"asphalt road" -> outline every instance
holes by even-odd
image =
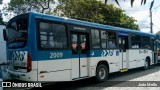
[[[140,68],[136,69],[129,70],[128,72],[124,72],[122,73],[118,72],[110,74],[108,80],[106,82],[98,83],[95,80],[95,78],[91,78],[77,81],[67,82],[63,82],[46,84],[42,84],[42,87],[40,88],[4,88],[4,90],[27,90],[25,89],[33,90],[38,89],[36,90],[42,89],[44,90],[50,88],[53,90],[160,90],[160,64],[159,65],[155,65],[150,67],[148,70],[144,70]],[[153,86],[145,87],[147,86],[140,87],[137,85],[141,82],[138,81],[142,81],[142,83],[150,83],[150,85],[155,85]],[[156,82],[154,82],[155,80]],[[157,82],[158,80],[159,82]],[[145,82],[146,81],[148,82]]]

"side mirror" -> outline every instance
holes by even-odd
[[[8,39],[6,29],[3,29],[3,37],[4,41],[7,41]]]

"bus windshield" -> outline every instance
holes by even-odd
[[[10,21],[8,24],[6,29],[7,29],[8,40],[7,43],[8,41],[7,46],[10,48],[21,48],[25,46],[27,40],[28,26],[28,18],[26,17],[21,17]]]

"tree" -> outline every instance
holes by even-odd
[[[117,8],[113,5],[106,5],[100,1],[94,0],[62,0],[57,0],[59,1],[59,5],[55,8],[55,15],[71,18],[76,19],[87,21],[103,24],[117,26],[127,28],[134,29],[138,29],[138,25],[137,25],[133,22],[137,21],[132,17],[130,17],[123,13],[125,12],[125,11],[119,8]]]
[[[6,5],[7,6],[2,9],[5,10],[8,14],[8,12],[12,12],[18,15],[19,14],[28,12],[33,10],[39,12],[44,13],[45,10],[48,10],[48,12],[51,10],[50,7],[51,4],[54,4],[54,0],[11,0],[9,4],[8,2],[8,6]]]

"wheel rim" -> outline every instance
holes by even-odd
[[[106,70],[104,68],[100,68],[99,73],[99,77],[100,79],[104,79],[106,76]]]

